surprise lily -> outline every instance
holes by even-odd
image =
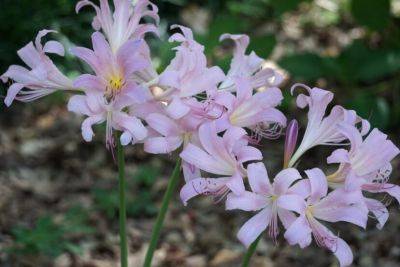
[[[227,196],[226,207],[227,210],[238,209],[249,211],[260,211],[244,224],[239,231],[237,235],[239,240],[247,247],[256,240],[259,235],[267,228],[271,237],[275,240],[279,232],[278,217],[286,228],[296,219],[295,215],[290,211],[280,208],[277,204],[282,196],[290,193],[290,186],[297,180],[302,178],[297,170],[292,168],[283,170],[277,174],[272,184],[270,183],[267,171],[263,163],[255,163],[249,165],[247,169],[249,182],[252,192],[247,191],[239,196],[231,193]]]
[[[328,194],[328,186],[325,176],[320,169],[316,168],[305,172],[309,179],[302,183],[303,187],[298,187],[299,192],[297,196],[293,195],[282,196],[278,202],[278,206],[285,209],[292,210],[300,215],[290,226],[285,233],[286,240],[292,245],[298,244],[303,248],[310,245],[313,236],[317,244],[333,252],[340,262],[340,266],[349,266],[353,260],[353,255],[351,249],[345,241],[334,234],[318,220],[333,222],[345,221],[359,226],[365,228],[368,217],[367,216],[368,212],[362,200],[362,196],[357,192],[347,192],[342,189],[338,189]],[[302,196],[306,192],[307,201],[305,203]]]
[[[219,178],[198,178],[187,181],[181,191],[181,199],[186,204],[188,200],[200,194],[211,194],[221,196],[226,195],[230,190],[234,193],[238,195],[242,194],[245,190],[243,180],[246,175],[246,172],[242,164],[249,161],[262,160],[262,153],[257,149],[247,145],[246,132],[240,128],[229,128],[222,137],[218,137],[214,123],[207,123],[200,126],[198,133],[200,142],[203,148],[197,146],[192,144],[187,145],[180,155],[183,160],[206,172],[223,177]]]
[[[102,30],[106,36],[114,53],[120,49],[128,40],[133,40],[142,39],[145,33],[150,32],[159,33],[155,24],[141,24],[141,19],[145,17],[152,17],[157,25],[159,21],[158,8],[148,0],[138,0],[135,5],[132,4],[132,0],[113,0],[115,10],[112,14],[109,4],[109,0],[100,0],[100,6],[95,5],[94,3],[88,0],[82,0],[77,3],[76,8],[77,13],[85,6],[91,6],[96,10],[96,15],[93,20],[92,25],[95,30],[98,31]]]
[[[400,187],[388,182],[392,169],[390,162],[400,153],[400,151],[391,141],[387,139],[387,135],[384,134],[377,129],[373,129],[363,142],[360,132],[354,127],[343,123],[340,127],[341,132],[348,137],[351,143],[350,150],[340,149],[335,150],[330,157],[327,158],[328,163],[340,163],[338,171],[328,177],[328,180],[333,187],[345,186],[347,190],[361,190],[373,193],[387,193],[396,199],[400,204]],[[375,216],[378,221],[377,227],[381,229],[388,218],[388,212],[385,206],[379,201],[369,198],[364,198],[365,202],[369,209]]]
[[[235,79],[239,78],[247,80],[251,85],[252,88],[256,89],[262,87],[270,88],[279,86],[283,79],[282,75],[281,75],[271,68],[263,68],[264,59],[257,56],[253,50],[250,55],[246,55],[246,50],[251,39],[246,35],[223,34],[220,38],[220,41],[230,39],[234,41],[235,45],[234,53],[229,72],[228,71],[227,77],[219,87],[221,90],[234,91],[236,90],[235,83]]]
[[[107,145],[113,147],[113,138],[112,129],[122,130],[121,142],[125,145],[131,142],[136,142],[144,139],[147,135],[147,131],[141,121],[131,114],[124,111],[127,108],[136,104],[142,104],[151,99],[151,95],[147,88],[139,85],[131,78],[132,74],[146,67],[149,63],[134,56],[137,55],[141,40],[132,40],[127,42],[114,54],[106,40],[101,33],[97,32],[92,35],[93,47],[94,51],[86,48],[77,47],[72,49],[73,53],[87,63],[94,71],[96,75],[84,74],[78,77],[74,82],[74,86],[84,88],[86,95],[82,96],[78,95],[71,98],[68,105],[70,111],[89,116],[82,125],[82,132],[83,136],[86,141],[91,141],[93,134],[91,126],[106,121],[107,126],[106,135]]]
[[[216,123],[219,131],[222,131],[231,127],[245,127],[250,129],[259,137],[275,137],[280,135],[280,129],[286,125],[286,117],[278,110],[275,107],[280,104],[283,98],[281,91],[275,87],[269,88],[262,92],[258,92],[253,95],[253,89],[249,81],[242,79],[237,79],[235,84],[237,89],[236,96],[231,93],[226,91],[220,92],[215,96],[215,102],[225,107],[227,111],[218,119]]]
[[[56,54],[63,57],[65,52],[61,43],[54,41],[47,41],[44,46],[41,43],[41,39],[48,34],[56,31],[47,30],[43,30],[38,33],[34,45],[32,41],[18,51],[18,55],[31,70],[21,66],[15,65],[10,66],[8,70],[4,74],[0,76],[1,80],[5,83],[9,80],[13,81],[13,83],[9,88],[4,102],[9,107],[15,99],[24,102],[29,102],[48,95],[59,90],[79,90],[73,86],[72,81],[59,71],[50,58],[45,54]]]
[[[188,114],[192,107],[187,100],[193,101],[191,97],[204,93],[208,95],[217,90],[218,83],[222,82],[225,77],[225,75],[219,67],[207,68],[207,60],[204,51],[204,47],[194,40],[192,31],[188,28],[174,24],[171,29],[179,28],[183,33],[176,33],[170,37],[170,42],[179,42],[182,44],[175,48],[176,55],[164,72],[160,76],[159,85],[166,89],[159,99],[166,100],[170,103],[166,111],[173,119],[179,119]]]
[[[340,123],[346,123],[350,125],[356,125],[361,123],[361,134],[364,135],[369,131],[370,127],[368,121],[364,120],[357,116],[356,112],[351,110],[347,110],[340,106],[334,106],[328,116],[324,117],[329,104],[333,99],[333,93],[319,88],[313,88],[300,84],[295,84],[291,90],[292,94],[297,87],[301,87],[305,89],[309,95],[299,94],[297,98],[297,105],[300,109],[309,106],[307,127],[301,143],[289,163],[289,166],[293,166],[304,153],[315,146],[322,145],[339,144],[348,138],[337,128]]]

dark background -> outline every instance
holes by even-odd
[[[279,68],[287,77],[281,88],[286,96],[282,108],[289,116],[304,122],[304,112],[299,113],[288,90],[294,81],[331,90],[336,94],[335,103],[355,110],[389,135],[399,145],[400,94],[400,0],[242,0],[210,1],[166,0],[153,2],[160,7],[161,25],[161,40],[149,35],[155,62],[160,72],[174,55],[168,42],[169,26],[177,23],[192,27],[199,42],[205,45],[210,64],[217,64],[227,71],[231,57],[230,43],[218,43],[221,33],[247,33],[252,39],[250,49],[266,59],[270,65]],[[93,143],[88,144],[83,142],[79,132],[81,119],[65,110],[68,95],[57,94],[30,104],[17,103],[8,109],[0,103],[0,266],[115,266],[118,260],[116,170],[110,153],[105,150],[101,127]],[[199,198],[186,208],[179,203],[177,195],[168,216],[155,262],[160,266],[238,266],[244,249],[234,237],[238,228],[250,215],[243,212],[225,212],[222,205],[214,205],[209,198]],[[51,36],[62,42],[67,48],[76,45],[90,46],[92,10],[86,7],[78,16],[74,11],[76,1],[64,0],[0,0],[0,73],[4,73],[10,64],[21,64],[15,52],[34,38],[39,30],[45,28],[58,30],[59,34]],[[139,266],[148,240],[162,194],[173,166],[174,155],[154,156],[145,154],[140,146],[127,148],[129,191],[129,220],[131,261],[133,266]],[[381,199],[390,206],[392,215],[383,231],[377,231],[372,222],[366,232],[350,225],[340,225],[334,228],[351,246],[355,255],[354,266],[400,266],[400,219],[397,206],[390,198]],[[286,245],[282,237],[275,244],[266,236],[260,244],[252,266],[336,266],[337,262],[331,254],[313,245],[304,250]],[[63,58],[54,58],[59,67],[73,78],[84,70],[84,66],[70,54]],[[265,144],[267,165],[273,174],[280,162],[283,143],[279,142]],[[321,162],[328,152],[322,148],[308,153],[304,162],[306,166]],[[395,161],[392,178],[395,184],[399,174],[398,161]],[[1,95],[5,95],[6,85],[0,86]]]

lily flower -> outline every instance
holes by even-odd
[[[41,30],[38,34],[35,40],[35,43],[31,42],[17,52],[19,56],[31,70],[21,66],[15,65],[10,66],[8,70],[4,74],[0,76],[1,80],[5,83],[10,79],[13,83],[9,88],[4,102],[9,107],[15,99],[24,102],[30,102],[60,90],[69,90],[78,91],[80,90],[74,87],[72,81],[62,73],[60,71],[46,54],[56,54],[60,56],[64,56],[65,52],[64,48],[61,43],[54,41],[47,41],[43,47],[41,39],[48,34],[56,31],[48,30]]]
[[[336,187],[344,186],[348,190],[361,190],[372,193],[386,193],[395,198],[400,204],[400,186],[388,183],[389,178],[392,171],[392,167],[390,163],[400,152],[400,151],[391,141],[387,139],[387,135],[384,134],[377,129],[373,129],[369,135],[363,140],[361,135],[355,127],[343,123],[340,127],[341,132],[348,137],[351,143],[351,147],[348,151],[344,149],[336,149],[327,160],[328,163],[340,163],[338,170],[327,178],[331,186]],[[387,220],[388,212],[385,206],[379,201],[367,198],[364,198],[369,209],[375,216],[378,221],[377,227],[381,229]]]
[[[95,30],[98,31],[102,30],[110,43],[111,49],[115,54],[128,40],[143,39],[145,33],[150,32],[158,33],[157,26],[156,26],[159,22],[158,7],[147,0],[138,0],[135,5],[131,0],[113,0],[115,10],[112,12],[109,5],[109,0],[100,0],[100,5],[95,5],[92,1],[86,0],[82,0],[77,3],[76,8],[77,13],[85,6],[91,6],[96,10],[96,15],[93,20],[92,25]],[[140,24],[143,17],[149,17],[155,20],[155,24]]]
[[[76,96],[70,99],[69,109],[74,112],[89,116],[82,126],[82,130],[83,136],[86,141],[91,141],[93,134],[91,129],[91,125],[101,123],[105,121],[107,125],[106,138],[106,142],[109,147],[114,147],[112,129],[125,131],[121,137],[121,142],[126,145],[131,142],[135,143],[144,139],[147,135],[147,131],[143,124],[130,112],[126,112],[131,106],[144,104],[153,98],[147,87],[137,85],[133,79],[132,74],[148,66],[148,62],[136,57],[141,40],[133,40],[127,41],[114,55],[109,44],[101,33],[97,32],[92,35],[93,51],[86,48],[79,47],[71,49],[73,53],[87,63],[94,71],[96,75],[88,74],[84,74],[78,77],[74,82],[74,86],[84,89],[86,96]]]
[[[168,115],[175,119],[179,119],[188,114],[190,110],[190,106],[185,102],[192,97],[205,93],[209,96],[213,92],[217,91],[217,85],[225,79],[225,75],[219,67],[207,68],[207,60],[204,51],[204,47],[194,40],[192,31],[188,28],[178,25],[173,25],[171,29],[179,28],[183,33],[176,33],[170,37],[169,42],[181,42],[180,46],[176,47],[176,55],[164,72],[160,76],[158,84],[163,88],[167,88],[159,99],[168,101],[169,105],[166,111]]]
[[[279,207],[277,204],[282,195],[290,194],[290,187],[296,180],[301,179],[300,173],[295,169],[291,168],[283,170],[276,175],[272,184],[270,183],[267,171],[263,163],[253,163],[248,166],[247,170],[249,182],[252,192],[246,191],[240,196],[231,193],[227,196],[226,205],[226,210],[238,209],[248,211],[258,211],[258,213],[251,218],[242,226],[237,235],[238,239],[247,247],[256,240],[259,235],[267,228],[271,237],[275,240],[279,232],[278,217],[287,228],[297,218],[292,212]],[[297,195],[292,198],[301,198]]]
[[[230,128],[224,133],[223,137],[219,137],[213,123],[206,123],[200,126],[198,134],[202,148],[190,143],[183,150],[180,155],[183,160],[208,173],[221,176],[220,178],[203,178],[199,177],[186,182],[181,191],[181,199],[186,204],[188,200],[200,194],[210,194],[224,197],[230,190],[234,193],[238,195],[242,194],[245,190],[243,180],[246,175],[246,171],[243,166],[244,162],[262,160],[262,154],[258,149],[249,146],[245,137],[247,133],[241,128]]]
[[[250,40],[249,36],[241,34],[236,35],[230,34],[222,34],[219,41],[230,39],[234,41],[235,47],[231,64],[230,69],[224,82],[219,87],[221,90],[234,91],[236,90],[235,85],[235,79],[240,78],[247,79],[250,83],[252,88],[254,89],[262,87],[270,88],[279,86],[283,79],[282,75],[270,68],[263,68],[262,65],[264,60],[256,55],[253,50],[250,55],[246,55],[246,50],[249,44]]]
[[[220,132],[231,127],[244,127],[252,129],[256,136],[271,138],[281,135],[279,130],[286,126],[286,118],[283,113],[276,109],[275,107],[280,104],[283,98],[281,91],[277,87],[270,88],[265,91],[253,94],[253,89],[249,81],[242,79],[237,79],[235,83],[237,89],[236,96],[229,92],[225,91],[217,93],[215,97],[215,102],[225,107],[227,111],[216,121],[217,127]]]
[[[350,125],[354,125],[361,124],[361,134],[364,135],[369,131],[370,127],[368,121],[361,119],[353,110],[347,110],[340,106],[334,106],[328,116],[324,117],[328,106],[333,99],[333,93],[319,88],[310,88],[307,86],[300,84],[295,84],[291,90],[292,94],[297,87],[301,87],[307,90],[309,95],[299,94],[297,98],[297,105],[300,109],[309,106],[307,127],[302,140],[298,148],[289,163],[289,167],[293,166],[304,153],[315,146],[322,145],[337,145],[348,138],[338,129],[338,125],[341,123],[346,123]]]
[[[320,169],[315,168],[307,171],[308,183],[303,183],[304,186],[308,184],[309,192],[306,202],[300,198],[296,201],[292,195],[282,196],[277,203],[279,207],[296,212],[300,215],[290,226],[286,231],[284,235],[290,245],[300,244],[301,249],[311,244],[312,235],[318,245],[331,251],[336,256],[340,263],[340,266],[349,266],[353,260],[353,255],[351,249],[345,241],[334,234],[325,226],[319,221],[336,222],[342,221],[352,223],[361,227],[366,228],[367,217],[368,211],[358,191],[348,192],[342,189],[337,189],[328,194],[328,186],[325,175]]]

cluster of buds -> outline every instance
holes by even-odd
[[[333,223],[343,221],[365,228],[370,214],[377,219],[377,228],[382,228],[388,219],[388,211],[385,204],[370,197],[375,193],[386,193],[400,201],[400,187],[388,182],[392,170],[390,161],[399,154],[399,149],[378,129],[370,130],[370,124],[351,110],[335,105],[327,116],[326,111],[333,98],[332,92],[299,84],[292,86],[292,95],[299,88],[305,90],[297,96],[297,106],[302,109],[308,107],[308,124],[298,147],[298,123],[294,120],[288,124],[285,115],[277,109],[283,98],[279,85],[283,79],[276,70],[262,67],[264,60],[253,52],[246,54],[250,38],[245,35],[223,34],[221,40],[231,39],[235,46],[230,70],[226,74],[217,66],[208,67],[203,45],[195,41],[191,29],[174,24],[171,28],[177,31],[168,40],[177,43],[175,57],[161,74],[153,66],[149,47],[144,38],[147,33],[158,33],[159,16],[157,7],[147,0],[138,0],[134,4],[129,0],[114,0],[114,9],[110,8],[108,0],[100,0],[100,6],[86,0],[77,3],[77,13],[83,6],[92,6],[96,12],[93,22],[92,49],[77,47],[71,49],[71,53],[89,65],[93,73],[81,75],[73,80],[62,74],[47,54],[65,55],[63,44],[51,40],[42,45],[41,38],[53,31],[45,30],[40,31],[34,44],[30,43],[17,52],[29,68],[13,65],[1,76],[2,82],[13,81],[4,100],[9,107],[14,100],[29,102],[60,90],[69,91],[73,94],[68,103],[68,111],[87,116],[82,124],[82,134],[85,141],[90,142],[94,135],[92,125],[106,123],[106,147],[112,151],[115,145],[115,132],[120,132],[118,141],[124,146],[143,142],[146,153],[167,154],[176,150],[180,152],[185,183],[179,194],[185,206],[189,200],[199,195],[212,195],[218,203],[224,202],[227,210],[237,209],[257,213],[242,226],[236,237],[247,247],[266,230],[273,239],[277,238],[280,228],[284,228],[284,237],[290,245],[308,246],[313,241],[334,253],[343,267],[353,262],[353,254],[347,243],[331,231],[323,222]],[[260,148],[262,138],[275,139],[281,136],[287,127],[282,170],[270,180]],[[321,166],[334,163],[338,171],[327,173],[319,167],[306,170],[300,170],[301,157],[309,150],[320,145],[337,147],[328,158],[321,160]],[[142,23],[150,19],[153,23]]]

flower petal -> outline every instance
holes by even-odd
[[[290,186],[297,180],[302,178],[300,174],[296,169],[292,168],[288,168],[283,170],[277,174],[275,178],[273,183],[274,193],[277,195],[285,194]]]
[[[249,247],[257,238],[267,227],[269,223],[271,216],[271,211],[268,209],[263,209],[258,213],[246,222],[240,229],[237,235],[238,239],[247,247]]]
[[[267,198],[261,195],[246,191],[244,193],[238,196],[238,195],[232,193],[228,194],[226,202],[226,209],[229,210],[238,209],[246,211],[256,211],[262,209],[266,207],[268,203]]]
[[[247,172],[250,186],[253,192],[260,194],[272,194],[272,188],[267,171],[264,164],[260,162],[258,163],[249,164],[247,168]]]

